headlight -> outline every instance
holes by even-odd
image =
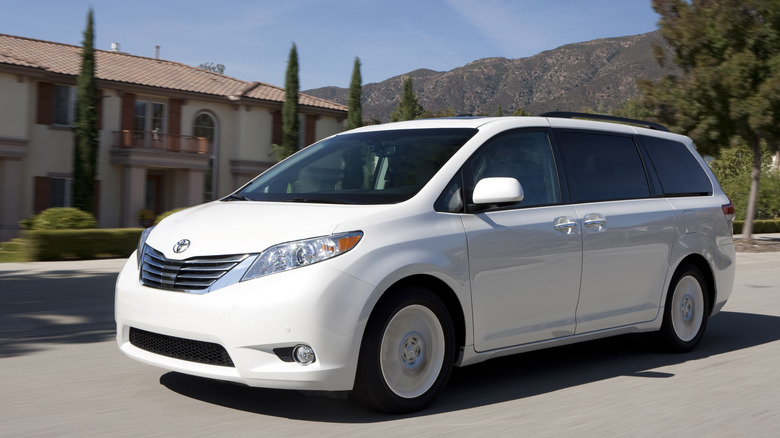
[[[358,231],[298,241],[277,245],[267,249],[260,254],[243,277],[242,281],[256,278],[279,272],[283,272],[323,261],[345,253],[355,247],[364,234]]]
[[[143,254],[145,243],[148,237],[154,226],[153,226],[144,230],[141,235],[138,242],[136,254],[137,256],[137,263],[140,268],[141,261]]]

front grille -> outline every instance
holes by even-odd
[[[146,245],[142,256],[140,280],[144,285],[160,289],[184,291],[201,291],[210,287],[220,278],[246,258],[247,254],[220,256],[210,256],[198,257],[182,260],[167,259],[164,254]]]
[[[131,327],[129,334],[129,339],[131,344],[141,349],[164,356],[187,361],[211,365],[230,367],[235,367],[225,348],[218,344],[186,339],[154,333]]]

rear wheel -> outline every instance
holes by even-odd
[[[393,413],[404,413],[419,410],[430,404],[445,385],[449,377],[454,357],[454,331],[450,315],[441,300],[428,289],[413,286],[394,292],[389,299],[379,303],[367,326],[361,349],[353,395],[361,402],[377,410]]]
[[[674,278],[670,287],[664,312],[664,318],[659,335],[661,340],[666,348],[674,352],[687,352],[696,347],[703,335],[708,321],[709,311],[709,293],[708,286],[700,269],[693,265],[685,265],[679,269]]]

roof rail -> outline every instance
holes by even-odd
[[[651,129],[662,131],[669,132],[669,129],[661,124],[633,119],[608,115],[584,113],[572,112],[548,112],[538,115],[541,117],[568,118],[575,118],[595,120],[616,122],[635,125]]]

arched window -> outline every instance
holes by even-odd
[[[211,146],[212,155],[210,161],[209,166],[204,179],[204,200],[209,201],[214,199],[216,192],[216,185],[217,181],[216,174],[217,171],[216,166],[217,148],[216,135],[216,122],[213,116],[209,113],[201,112],[196,117],[193,123],[193,136],[206,138]]]
[[[200,113],[196,118],[193,125],[193,135],[197,137],[203,137],[207,138],[212,144],[214,140],[215,130],[215,123],[214,119],[210,114],[206,113]]]

